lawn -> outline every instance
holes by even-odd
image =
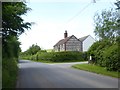
[[[120,78],[120,71],[118,76],[118,72],[112,71],[108,71],[103,67],[98,66],[89,64],[77,64],[72,66],[73,67],[81,70],[85,70],[90,72],[94,72],[95,73],[104,75],[113,77]]]

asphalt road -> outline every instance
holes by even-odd
[[[118,79],[106,76],[100,75],[93,73],[92,73],[85,71],[74,69],[70,67],[72,65],[77,63],[56,64],[46,64],[42,63],[34,62],[27,60],[20,60],[18,66],[19,64],[19,72],[17,84],[16,88],[118,88]],[[84,62],[82,63],[86,63],[88,62]]]

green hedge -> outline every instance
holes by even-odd
[[[95,61],[94,64],[99,65],[106,68],[107,70],[112,71],[120,71],[119,67],[120,67],[120,65],[117,63],[119,62],[118,59],[118,52],[119,48],[118,50],[118,44],[116,43],[112,43],[106,40],[102,40],[104,41],[98,41],[93,44],[90,48],[88,52],[89,57],[91,54],[94,54]]]
[[[105,61],[106,67],[107,70],[120,71],[120,67],[119,69],[120,65],[118,59],[118,55],[119,53],[118,52],[119,48],[118,50],[118,45],[114,45],[110,46],[110,47],[105,49],[103,53],[103,57]]]
[[[66,62],[79,61],[83,61],[87,60],[87,53],[85,52],[86,53],[79,52],[68,51],[64,52],[40,52],[35,55],[29,57],[29,56],[21,58],[23,59],[38,60],[43,60],[55,62]]]
[[[16,84],[17,74],[18,73],[17,60],[16,58],[11,58],[7,59],[3,59],[2,64],[2,88],[15,88]]]

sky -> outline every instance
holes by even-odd
[[[96,39],[95,35],[94,34],[94,23],[93,18],[95,14],[95,13],[99,13],[103,10],[117,7],[113,3],[117,0],[27,0],[27,6],[31,8],[32,10],[27,12],[27,14],[22,16],[25,22],[32,22],[36,23],[32,25],[31,28],[32,29],[26,30],[23,34],[19,36],[19,40],[21,43],[20,48],[21,46],[22,51],[26,51],[32,44],[36,44],[42,48],[43,49],[53,49],[53,47],[59,40],[64,38],[64,33],[66,29],[68,33],[68,36],[74,35],[75,36],[78,38],[88,35],[90,35],[94,38]],[[97,3],[92,3],[95,1]]]

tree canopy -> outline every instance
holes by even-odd
[[[33,55],[37,53],[37,52],[41,50],[41,49],[38,45],[32,44],[33,45],[29,47],[29,49],[24,52],[25,54],[29,55]]]
[[[100,14],[98,13],[94,16],[95,28],[94,32],[95,34],[99,39],[99,41],[95,42],[89,49],[88,51],[89,55],[94,54],[94,57],[95,59],[93,63],[101,66],[106,68],[107,70],[112,71],[118,71],[118,72],[120,71],[119,66],[120,68],[119,60],[119,56],[118,56],[120,51],[118,47],[119,47],[120,41],[119,43],[120,37],[119,38],[120,34],[120,13],[119,15],[118,11],[120,8],[120,1],[119,1],[114,4],[116,4],[118,8],[115,9],[103,10]]]
[[[98,36],[100,40],[103,39],[108,39],[113,40],[117,37],[119,36],[119,26],[118,28],[119,24],[118,22],[119,18],[119,15],[116,10],[112,9],[108,10],[107,12],[107,10],[103,10],[101,14],[99,14],[97,13],[94,17],[95,27],[95,31],[94,31],[96,36]]]
[[[2,12],[3,10],[2,17],[2,26],[3,30],[2,28],[3,33],[2,33],[4,40],[7,36],[14,35],[12,36],[17,36],[23,33],[25,30],[26,29],[30,28],[31,24],[32,23],[27,22],[23,22],[25,21],[21,18],[21,15],[23,15],[27,13],[27,11],[28,11],[31,9],[27,7],[25,3],[21,2],[3,2],[2,5]]]
[[[2,88],[15,88],[16,80],[17,75],[18,71],[17,72],[18,68],[17,63],[20,49],[19,44],[20,46],[20,42],[18,40],[19,35],[20,35],[25,32],[25,30],[30,28],[31,24],[32,23],[27,22],[24,22],[23,18],[21,16],[26,14],[26,13],[31,9],[27,7],[25,2],[2,2]]]
[[[13,56],[13,53],[17,53],[19,52],[19,46],[20,42],[18,42],[18,36],[25,32],[25,29],[29,29],[31,25],[32,24],[28,22],[24,22],[24,21],[21,16],[27,13],[27,11],[32,10],[26,6],[25,2],[2,2],[2,42],[3,46],[2,44],[3,50],[3,57]],[[14,55],[18,57],[18,55],[16,55],[14,54]],[[13,47],[15,48],[12,48]]]

